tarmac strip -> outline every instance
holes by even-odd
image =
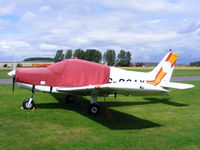
[[[12,84],[12,79],[0,79],[0,84]]]
[[[172,77],[171,81],[200,81],[200,76],[174,76],[176,77]],[[12,79],[0,79],[0,84],[12,84]]]

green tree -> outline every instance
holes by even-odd
[[[192,62],[191,61],[190,66],[195,66],[200,67],[200,61],[195,61],[197,62]]]
[[[72,51],[73,50],[69,49],[66,51],[65,58],[66,59],[71,59],[72,57]]]
[[[8,65],[6,64],[4,64],[3,67],[8,67]]]
[[[107,63],[109,66],[113,66],[115,64],[116,56],[116,55],[114,50],[107,50],[105,54],[106,59],[105,57],[105,59]]]
[[[118,60],[120,62],[116,65],[121,66],[130,66],[131,62],[131,53],[129,51],[121,50],[119,54],[118,55]]]
[[[117,65],[118,66],[124,66],[125,62],[124,63],[126,53],[125,50],[120,50],[120,53],[118,55],[118,61],[119,61]]]
[[[84,59],[85,61],[85,51],[81,49],[76,49],[74,53],[74,57],[76,57],[80,59]]]
[[[63,50],[57,50],[54,60],[56,62],[62,61],[64,58]]]
[[[30,57],[32,58],[27,58],[22,61],[35,61],[48,62],[53,62],[54,60],[54,58],[44,57]]]
[[[101,51],[100,53],[98,50],[94,49],[87,49],[85,53],[85,56],[86,60],[99,63],[101,61],[102,57]]]
[[[125,64],[126,66],[130,66],[131,64],[131,53],[128,51],[126,51],[125,58]]]

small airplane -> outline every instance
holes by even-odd
[[[171,49],[162,60],[152,71],[148,72],[140,72],[124,70],[122,69],[79,59],[66,59],[60,62],[54,64],[46,68],[15,69],[7,74],[13,77],[13,87],[12,91],[14,92],[15,84],[20,87],[28,89],[32,91],[32,96],[24,100],[22,106],[24,109],[28,109],[30,110],[35,109],[35,104],[33,100],[35,91],[64,94],[66,95],[66,102],[74,101],[76,95],[85,96],[91,96],[91,99],[88,111],[91,114],[97,114],[100,109],[97,100],[97,96],[106,96],[113,95],[116,97],[117,94],[131,95],[136,96],[162,95],[166,95],[170,92],[167,88],[186,89],[195,87],[191,84],[187,84],[171,82],[170,81],[178,56],[177,52],[172,54]]]

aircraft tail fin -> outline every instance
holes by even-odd
[[[169,82],[170,82],[171,77],[176,63],[177,57],[178,59],[178,55],[177,53],[173,53],[170,51],[157,66],[155,69],[148,73],[149,80],[145,81],[149,84],[156,85],[154,86],[160,85],[162,86],[163,85]]]

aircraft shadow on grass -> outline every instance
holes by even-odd
[[[169,101],[171,99],[167,98],[162,98],[148,97],[150,98],[143,98],[148,101],[146,102],[119,102],[113,101],[115,102],[106,102],[109,106],[110,107],[117,107],[122,106],[137,105],[141,105],[150,104],[154,104],[161,103],[174,106],[178,107],[189,106],[188,104],[184,104],[175,102]]]
[[[170,103],[169,99],[164,99],[148,98],[144,98],[150,102],[99,102],[99,103],[101,107],[101,111],[99,114],[95,115],[89,115],[87,111],[86,111],[88,106],[90,102],[83,97],[78,97],[75,102],[75,103],[70,104],[66,104],[64,100],[65,98],[61,95],[52,94],[52,96],[60,103],[46,103],[36,104],[37,109],[38,108],[53,109],[63,109],[72,110],[88,118],[89,118],[98,123],[104,125],[104,126],[114,130],[121,130],[140,129],[151,128],[155,127],[159,127],[162,125],[143,119],[139,118],[135,116],[131,115],[118,111],[109,108],[106,106],[113,107],[125,106],[138,105],[151,104],[158,103],[162,103],[177,106],[186,106],[188,105],[171,102]]]
[[[143,99],[150,101],[146,103],[149,104],[147,103],[152,104],[161,103],[174,106],[178,107],[189,106],[188,104],[184,104],[170,101],[170,98],[158,98],[153,97],[149,98],[145,98]]]

